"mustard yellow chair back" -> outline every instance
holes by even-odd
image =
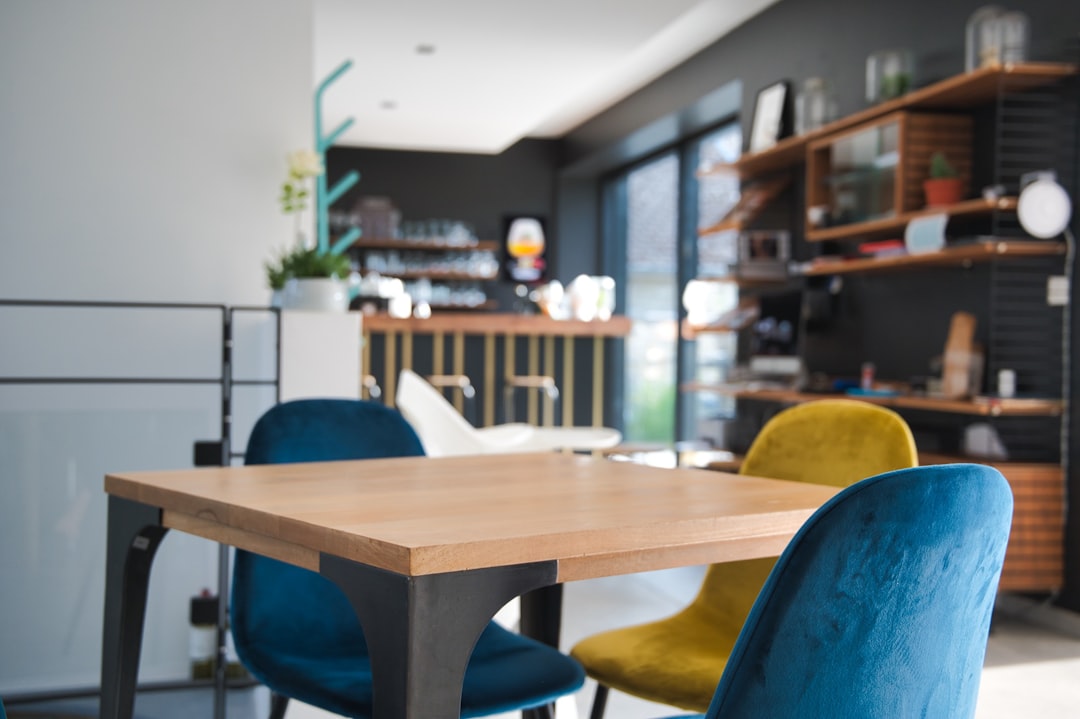
[[[731,650],[757,596],[776,561],[774,557],[711,565],[696,599],[680,613],[657,622],[618,629],[588,637],[576,645],[571,652],[599,684],[591,719],[601,717],[609,687],[644,699],[698,712],[707,711]],[[913,435],[905,421],[891,410],[857,400],[823,399],[785,409],[767,422],[753,442],[740,469],[741,474],[845,487],[873,475],[918,465]]]

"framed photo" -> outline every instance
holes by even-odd
[[[792,128],[792,112],[793,102],[790,81],[784,80],[768,86],[759,91],[757,95],[750,139],[749,152],[758,152],[773,146],[778,140],[791,134]]]

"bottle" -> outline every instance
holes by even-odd
[[[876,368],[873,362],[864,362],[861,367],[860,389],[864,391],[870,391],[874,389],[875,373]]]
[[[203,588],[198,596],[191,597],[190,612],[189,657],[191,664],[191,679],[210,679],[214,678],[217,656],[217,639],[218,597],[212,594],[209,589]],[[231,633],[227,627],[226,632],[226,677],[232,679],[244,678],[249,675],[237,656]]]
[[[191,679],[209,679],[213,677],[217,648],[217,598],[211,594],[209,589],[204,588],[199,595],[191,598],[190,612],[189,657],[191,668]]]

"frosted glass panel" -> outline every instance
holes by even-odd
[[[104,591],[107,500],[103,487],[105,473],[192,467],[194,441],[222,439],[223,309],[46,307],[0,306],[0,472],[3,484],[0,520],[0,694],[91,688],[99,685]],[[172,531],[161,545],[152,569],[139,681],[178,680],[188,678],[189,599],[204,588],[217,589],[218,544]],[[275,315],[263,312],[237,321],[234,350],[242,357],[235,374],[246,379],[273,380],[276,374]],[[233,443],[242,449],[252,421],[274,402],[274,386],[234,387],[234,407],[244,427]]]
[[[103,478],[110,471],[190,467],[193,440],[217,436],[219,392],[213,388],[73,387],[8,388],[0,392],[0,459],[4,480],[4,500],[0,505],[0,573],[4,578],[0,633],[0,693],[98,685],[105,563],[106,507]],[[183,679],[187,672],[187,599],[203,587],[216,587],[217,545],[175,533],[166,538],[153,569],[141,679]]]

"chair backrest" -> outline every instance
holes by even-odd
[[[296,654],[298,647],[312,647],[312,653],[328,655],[351,652],[366,646],[360,625],[348,600],[335,584],[313,572],[238,549],[234,565],[231,602],[231,626],[238,655],[258,679],[277,688],[289,687],[289,676],[278,676],[263,657]],[[251,433],[245,457],[246,464],[274,464],[423,455],[423,449],[414,431],[399,413],[378,403],[345,399],[305,399],[282,403],[270,409],[257,421]],[[303,700],[303,688],[286,693]]]
[[[402,369],[399,375],[395,403],[398,409],[413,427],[420,437],[426,453],[430,456],[469,453],[477,454],[485,452],[483,444],[476,435],[476,430],[454,406],[443,396],[441,392],[422,377],[409,369]]]
[[[741,474],[843,487],[876,474],[917,465],[917,454],[911,430],[902,417],[892,410],[858,400],[822,399],[785,409],[770,419],[755,438],[740,469]],[[702,614],[713,625],[721,628],[729,642],[733,642],[773,566],[772,557],[712,565],[707,571],[701,588],[689,611]]]
[[[848,487],[818,510],[794,537],[767,580],[737,640],[707,715],[708,719],[771,719],[898,717],[948,717],[958,719],[973,716],[991,616],[1011,522],[1013,494],[1000,472],[984,465],[956,464],[912,468],[878,475]]]
[[[891,470],[916,466],[917,454],[912,433],[906,422],[892,410],[857,400],[823,399],[802,404],[783,410],[767,422],[751,445],[740,470],[743,474],[845,487],[856,481]]]

